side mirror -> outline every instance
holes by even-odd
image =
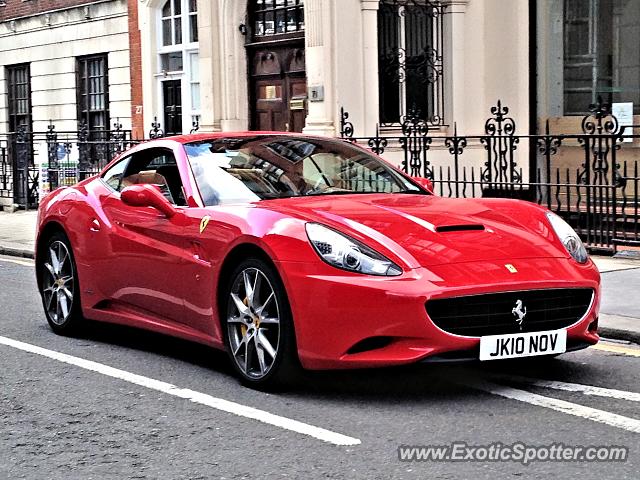
[[[434,194],[434,187],[433,183],[430,179],[423,177],[412,177],[414,181],[431,193]]]
[[[127,205],[137,207],[152,207],[164,214],[167,218],[171,218],[179,212],[163,195],[158,188],[150,184],[136,184],[124,188],[121,193],[121,200]]]

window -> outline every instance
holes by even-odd
[[[445,7],[436,1],[420,0],[381,0],[378,16],[379,84],[380,122],[384,124],[396,124],[412,109],[416,110],[422,118],[435,125],[444,124],[443,59],[443,16]]]
[[[182,44],[182,9],[181,0],[168,0],[165,4],[162,10],[162,42],[163,46],[176,45]]]
[[[102,177],[103,181],[113,189],[120,192],[120,186],[124,171],[129,163],[129,157],[120,161],[114,165],[104,173]]]
[[[197,52],[193,52],[189,54],[190,64],[190,76],[189,80],[190,84],[191,104],[192,116],[191,114],[192,124],[199,124],[200,116],[200,92],[199,69],[199,56]]]
[[[564,115],[586,114],[589,104],[595,103],[598,95],[608,102],[634,102],[634,114],[640,114],[640,33],[640,3],[636,0],[564,0],[564,12],[563,17],[564,33],[563,37],[564,45]]]
[[[107,55],[103,54],[77,58],[77,89],[78,123],[87,125],[90,135],[98,131],[104,131],[108,130],[110,125],[108,91],[109,86],[108,75]]]
[[[185,44],[196,43],[198,40],[197,0],[167,0],[161,10],[160,16],[161,30],[161,47],[166,47],[179,46]],[[176,49],[166,48],[165,50],[171,51]]]
[[[6,73],[8,98],[9,132],[16,132],[20,126],[24,126],[30,132],[32,123],[31,108],[30,68],[28,64],[10,66],[6,68]]]
[[[190,42],[198,42],[198,33],[197,10],[197,0],[189,0],[189,34]]]
[[[102,176],[103,180],[118,192],[131,185],[144,184],[150,184],[156,186],[171,203],[180,206],[186,206],[184,190],[178,167],[173,153],[169,150],[155,148],[141,151],[132,155],[129,160],[125,160],[115,165]]]
[[[304,20],[304,0],[251,0],[250,9],[251,21],[254,29],[252,35],[258,37],[299,32],[303,31],[305,27]]]
[[[312,139],[292,137],[267,137],[261,135],[243,138],[222,138],[188,144],[185,147],[195,179],[206,206],[301,196],[356,194],[365,194],[377,192],[398,193],[422,193],[418,187],[367,152],[348,143],[329,139]]]

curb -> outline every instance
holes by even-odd
[[[602,340],[607,338],[617,340],[628,341],[633,343],[640,344],[640,331],[633,331],[614,328],[608,327],[601,327],[597,330]]]
[[[636,260],[640,261],[640,251],[636,250],[621,250],[614,254],[612,258],[630,260]]]
[[[0,245],[0,255],[10,256],[24,258],[34,259],[35,257],[33,250],[22,249],[10,247],[7,247]]]

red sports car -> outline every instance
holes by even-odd
[[[56,333],[69,334],[86,318],[144,328],[225,349],[240,377],[248,384],[264,387],[287,380],[296,368],[327,369],[386,366],[426,361],[471,359],[488,360],[540,355],[554,355],[596,344],[600,277],[577,234],[558,216],[534,204],[521,201],[488,198],[454,199],[435,196],[428,180],[411,178],[373,154],[346,141],[293,134],[248,132],[236,134],[198,134],[151,141],[131,149],[112,161],[101,173],[74,186],[56,190],[42,200],[39,210],[36,262],[38,283],[49,324]]]

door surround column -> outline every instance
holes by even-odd
[[[335,97],[334,93],[335,89],[334,60],[332,53],[335,49],[333,41],[336,37],[335,24],[332,20],[335,13],[335,0],[305,0],[305,46],[307,82],[309,87],[321,86],[324,90],[324,99],[320,101],[308,101],[308,114],[303,132],[307,134],[326,136],[336,136],[335,120],[336,114]]]

